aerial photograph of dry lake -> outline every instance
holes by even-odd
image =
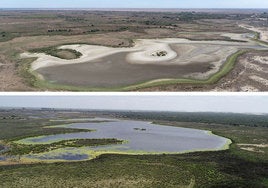
[[[268,3],[264,0],[239,0],[226,0],[220,3],[212,0],[199,1],[195,0],[170,0],[165,3],[161,0],[129,1],[111,0],[89,1],[79,0],[74,4],[68,0],[51,1],[29,0],[25,1],[15,0],[0,0],[0,80],[0,91],[133,91],[212,91],[247,92],[268,91]]]
[[[268,97],[263,95],[257,96],[253,95],[243,96],[226,94],[217,96],[200,94],[191,96],[183,95],[145,95],[141,96],[116,94],[112,95],[75,95],[56,94],[20,95],[0,96],[0,187],[266,187],[268,174],[267,168],[268,164],[268,109],[267,111]]]

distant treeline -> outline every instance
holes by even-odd
[[[73,30],[69,29],[49,29],[46,31],[50,33],[53,32],[70,32]]]
[[[200,112],[196,112],[192,113],[184,112],[113,112],[116,116],[121,117],[138,119],[149,120],[164,120],[169,121],[188,122],[213,123],[220,124],[224,124],[236,126],[242,126],[240,125],[255,127],[259,126],[262,127],[268,127],[268,115],[243,114],[227,113],[222,113]]]

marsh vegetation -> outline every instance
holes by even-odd
[[[4,166],[0,166],[0,186],[7,187],[13,187],[20,186],[24,187],[39,186],[43,186],[48,187],[65,185],[65,187],[72,187],[78,184],[82,187],[114,187],[118,186],[135,187],[176,187],[183,186],[206,187],[267,187],[267,147],[258,148],[259,152],[244,150],[242,144],[251,144],[258,145],[267,143],[267,115],[241,114],[199,113],[163,113],[115,112],[71,112],[67,114],[60,111],[44,111],[41,113],[37,111],[26,111],[14,110],[11,112],[1,110],[0,117],[8,117],[15,114],[20,119],[6,119],[0,118],[0,126],[1,130],[0,135],[0,140],[9,140],[28,137],[37,133],[40,135],[43,126],[53,125],[54,122],[49,121],[53,116],[53,119],[63,119],[92,117],[93,114],[100,116],[104,114],[109,118],[119,117],[123,118],[151,121],[157,121],[157,123],[176,127],[194,128],[207,130],[211,130],[216,134],[232,139],[233,143],[229,150],[221,151],[196,152],[192,153],[182,154],[144,155],[135,155],[109,154],[102,155],[90,161],[63,163],[41,164],[15,164],[11,161]],[[36,117],[44,116],[40,119],[32,119],[28,117],[33,115]]]
[[[48,48],[44,48],[31,50],[31,52],[36,53],[44,53],[48,55],[56,57],[62,59],[70,60],[73,59],[77,59],[81,57],[82,55],[81,53],[75,50],[71,49],[61,49],[54,47],[46,47]]]
[[[68,140],[65,140],[48,144],[26,144],[28,145],[12,142],[10,145],[10,149],[4,153],[3,152],[4,155],[19,156],[27,154],[35,154],[47,152],[58,149],[62,148],[71,147],[77,147],[94,146],[109,145],[116,144],[120,144],[124,141],[121,140],[113,139],[72,139]]]

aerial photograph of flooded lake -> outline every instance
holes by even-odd
[[[250,95],[242,96],[228,94],[216,96],[206,94],[189,96],[180,94],[174,95],[122,95],[118,94],[110,95],[90,95],[80,94],[67,96],[62,94],[60,95],[24,95],[0,96],[0,180],[0,187],[73,187],[77,186],[82,187],[153,187],[157,186],[166,187],[217,187],[221,185],[232,187],[242,187],[248,184],[248,178],[251,178],[251,187],[263,187],[267,186],[268,120],[268,97],[263,95],[257,96]],[[252,171],[256,172],[253,176]]]
[[[188,151],[218,150],[227,148],[231,142],[230,140],[214,135],[207,131],[197,130],[193,129],[179,128],[168,126],[158,125],[140,121],[119,120],[115,120],[111,122],[83,123],[76,123],[65,126],[56,126],[59,128],[61,127],[77,129],[84,129],[93,130],[90,132],[83,132],[64,134],[60,134],[26,138],[16,142],[29,145],[46,144],[50,144],[62,141],[86,139],[114,139],[119,141],[107,146],[84,147],[77,150],[74,152],[83,153],[85,157],[87,153],[94,153],[95,150],[100,154],[102,153],[119,152],[128,154],[129,153],[135,154],[140,153],[151,154],[190,152]],[[41,159],[52,159],[48,156],[53,155],[52,160],[58,159],[53,154],[59,150],[55,150],[41,155]],[[25,157],[40,158],[40,155],[29,155]],[[70,149],[68,147],[66,151],[61,149],[61,154],[68,153]],[[87,157],[92,159],[92,155]],[[62,155],[58,157],[62,160]]]

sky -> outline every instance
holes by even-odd
[[[268,0],[0,0],[0,8],[264,8],[262,9],[268,8]]]
[[[63,96],[58,95],[56,96],[51,95],[49,96],[0,96],[0,107],[34,107],[57,108],[67,108],[94,109],[99,110],[103,109],[112,110],[141,110],[164,111],[203,112],[225,112],[248,113],[268,113],[268,96],[209,96],[203,95],[205,96],[166,95],[96,95],[91,95]]]

